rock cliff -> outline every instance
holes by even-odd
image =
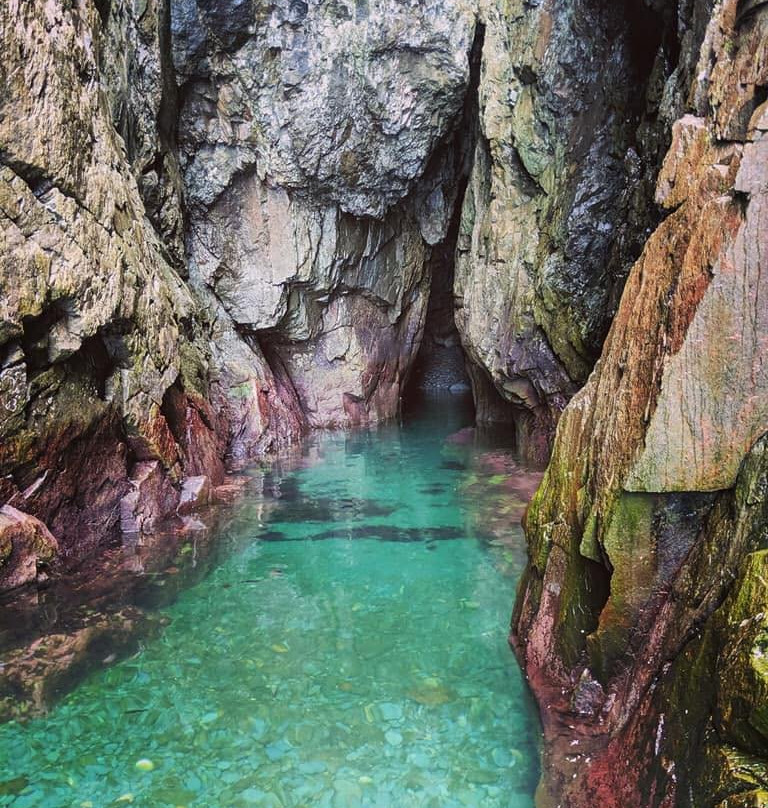
[[[768,12],[761,0],[567,0],[76,0],[7,0],[0,16],[0,590],[36,581],[120,534],[151,534],[167,521],[184,531],[196,507],[232,495],[228,473],[316,427],[361,425],[395,416],[410,378],[460,380],[464,360],[480,420],[513,421],[522,454],[552,461],[526,518],[532,558],[514,618],[520,656],[545,710],[553,804],[711,805],[766,786],[762,662],[766,399],[765,393],[766,111]],[[429,353],[445,349],[451,371],[424,371]],[[575,757],[558,742],[562,726],[588,750]],[[644,767],[643,777],[620,777],[627,755]]]
[[[647,118],[653,63],[632,56],[632,20],[579,3],[563,8],[487,2],[245,2],[238,0],[48,3],[13,0],[2,9],[3,85],[0,142],[3,189],[0,356],[2,395],[0,491],[8,505],[45,522],[60,542],[60,558],[79,557],[116,530],[149,530],[177,508],[184,478],[205,475],[216,488],[226,470],[298,437],[306,428],[357,424],[394,416],[422,341],[431,289],[439,287],[450,317],[450,288],[481,418],[516,420],[522,442],[532,455],[546,455],[554,423],[597,355],[627,261],[605,275],[607,254],[641,233],[647,214],[624,223],[630,204],[645,211],[650,197],[642,188],[654,164],[653,147],[632,145]],[[606,70],[617,90],[595,92]],[[588,56],[589,74],[576,69]],[[455,333],[438,339],[456,345]]]
[[[526,517],[532,559],[515,615],[515,632],[524,664],[542,701],[552,744],[553,799],[574,805],[763,805],[768,747],[761,727],[766,589],[761,574],[765,544],[765,378],[762,359],[768,337],[763,268],[768,229],[766,218],[766,106],[768,19],[759,8],[726,1],[714,7],[699,45],[690,41],[680,58],[698,61],[657,182],[655,198],[666,214],[632,269],[597,368],[563,413],[549,469]],[[557,739],[557,726],[571,726],[580,749],[566,757]],[[640,778],[621,771],[629,760],[642,771]]]

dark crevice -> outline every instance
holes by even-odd
[[[485,35],[485,26],[478,22],[469,56],[470,76],[460,118],[447,143],[435,155],[427,172],[428,177],[433,164],[448,166],[451,188],[442,188],[444,196],[453,200],[450,222],[444,240],[433,247],[429,261],[431,283],[423,339],[403,393],[404,402],[417,391],[430,390],[469,389],[469,378],[465,367],[466,360],[454,316],[454,297],[453,293],[456,252],[463,204],[473,166],[473,159],[478,133],[479,98],[478,94],[482,53]]]
[[[99,333],[85,339],[78,350],[73,356],[71,362],[74,369],[79,369],[86,377],[91,379],[99,398],[104,401],[108,398],[107,382],[116,369],[115,365],[105,343]]]
[[[102,25],[106,27],[111,9],[112,0],[95,0],[95,5],[101,19]]]
[[[178,379],[164,392],[160,410],[177,444],[182,445],[184,441],[186,429],[186,397],[181,383]]]
[[[629,54],[639,78],[646,79],[653,69],[657,53],[661,47],[668,63],[673,65],[677,63],[680,53],[680,43],[678,39],[676,23],[678,12],[678,0],[657,0],[651,3],[640,0],[624,0],[625,16],[629,32]]]
[[[157,123],[159,137],[162,148],[168,152],[176,152],[179,115],[179,90],[177,84],[171,56],[172,50],[171,15],[170,0],[165,0],[162,5],[161,17],[159,23],[159,49],[161,56],[161,63],[162,87]]]

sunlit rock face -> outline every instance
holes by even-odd
[[[765,545],[765,486],[766,380],[762,359],[768,339],[766,269],[768,181],[766,93],[768,82],[768,17],[762,8],[727,1],[711,10],[706,3],[694,4],[680,53],[680,64],[665,89],[665,97],[679,101],[679,116],[671,128],[671,144],[657,182],[656,200],[666,213],[631,272],[597,368],[563,413],[551,464],[526,518],[532,561],[515,620],[523,660],[543,699],[551,697],[551,715],[578,723],[591,764],[555,776],[552,790],[571,804],[695,806],[761,804],[756,787],[765,781],[767,751],[759,703],[765,684],[762,660],[766,594],[761,575]],[[620,774],[620,760],[633,759],[645,773],[641,778]],[[738,760],[746,756],[751,779],[739,771]],[[555,742],[552,761],[564,759]]]

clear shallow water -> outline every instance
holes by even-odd
[[[516,520],[529,479],[508,450],[466,432],[445,440],[467,422],[460,407],[443,403],[406,424],[367,432],[319,435],[308,443],[299,469],[266,475],[263,495],[248,495],[223,538],[238,549],[165,611],[172,623],[137,656],[94,674],[44,719],[0,727],[0,805],[16,808],[98,808],[102,806],[241,808],[262,807],[377,808],[531,808],[537,776],[537,720],[505,637],[516,584],[525,556]]]

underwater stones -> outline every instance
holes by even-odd
[[[401,705],[388,702],[384,702],[378,705],[378,710],[383,720],[389,722],[396,722],[402,719],[403,715],[403,709]]]
[[[414,687],[407,691],[407,697],[417,703],[425,706],[436,707],[454,701],[457,697],[456,693],[435,677],[428,677],[418,682]]]
[[[0,509],[0,591],[11,589],[36,581],[42,569],[55,559],[58,549],[58,542],[45,525],[39,520],[8,505],[3,505]]]
[[[338,778],[333,781],[334,794],[332,804],[332,808],[354,808],[360,805],[363,797],[363,791],[359,783]]]
[[[386,730],[384,734],[386,742],[391,746],[395,746],[396,747],[401,745],[403,741],[403,737],[401,733],[394,729]]]
[[[270,743],[265,746],[265,751],[269,760],[273,762],[281,760],[287,756],[292,751],[293,747],[287,740],[279,740],[274,742]]]

